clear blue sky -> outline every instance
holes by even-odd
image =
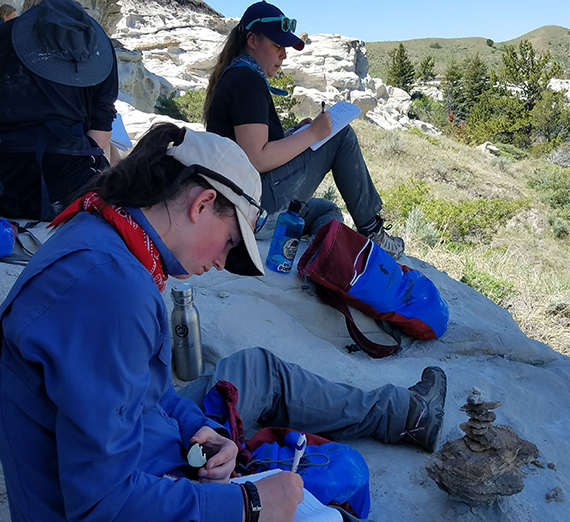
[[[430,37],[449,38],[478,36],[501,42],[513,39],[545,25],[557,25],[570,28],[570,0],[378,0],[283,0],[273,2],[288,16],[298,20],[297,33],[306,32],[310,34],[325,33],[336,33],[369,41],[396,41]],[[225,16],[240,17],[253,0],[204,0],[213,8]]]

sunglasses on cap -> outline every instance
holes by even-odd
[[[239,196],[244,197],[248,203],[258,209],[256,223],[254,233],[257,234],[262,229],[266,222],[268,217],[267,211],[240,187],[231,180],[216,172],[201,166],[197,165],[191,167],[194,172],[198,172],[211,179],[227,187]]]
[[[296,19],[286,18],[288,17],[271,17],[259,18],[254,20],[248,24],[245,28],[245,30],[249,30],[252,26],[254,24],[258,22],[262,23],[266,23],[278,21],[281,21],[281,28],[283,32],[289,32],[287,31],[295,32],[297,23]]]

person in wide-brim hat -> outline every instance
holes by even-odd
[[[111,71],[114,60],[110,41],[105,32],[95,20],[86,13],[84,9],[71,0],[43,0],[34,8],[27,11],[17,18],[12,35],[12,42],[17,55],[25,66],[36,74],[49,80],[66,85],[83,87],[96,85],[105,79]]]
[[[0,62],[3,66],[0,81],[0,210],[3,217],[51,220],[92,177],[119,158],[110,141],[116,111],[114,105],[118,95],[118,72],[115,54],[110,40],[103,29],[82,7],[72,0],[43,0],[0,28]]]

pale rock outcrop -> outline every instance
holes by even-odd
[[[570,80],[556,79],[552,79],[549,84],[549,87],[555,91],[559,91],[566,90],[566,95],[570,100]]]
[[[234,18],[225,18],[212,10],[197,11],[169,0],[144,3],[144,7],[134,0],[122,0],[122,18],[116,25],[114,36],[127,49],[140,52],[140,62],[132,55],[120,52],[120,75],[127,77],[121,83],[121,99],[144,111],[152,111],[159,95],[168,96],[173,92],[205,88],[216,58],[228,34],[238,21]],[[340,100],[350,101],[361,107],[364,116],[388,129],[402,129],[417,125],[406,116],[411,100],[407,92],[383,84],[382,80],[370,77],[364,41],[340,35],[320,34],[306,37],[308,43],[302,51],[288,50],[288,56],[282,67],[284,73],[292,76],[296,84],[293,96],[298,102],[292,111],[299,117],[313,117],[319,112],[322,100],[329,106]],[[112,0],[93,0],[97,2]]]
[[[484,153],[489,154],[496,155],[499,153],[499,149],[489,141],[487,141],[476,147],[477,150],[479,150]]]

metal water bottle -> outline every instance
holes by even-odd
[[[194,305],[195,292],[191,283],[181,283],[174,286],[171,291],[171,298],[174,304],[171,319],[172,349],[175,373],[181,380],[188,381],[194,380],[203,373],[203,363],[200,324],[198,311]]]

